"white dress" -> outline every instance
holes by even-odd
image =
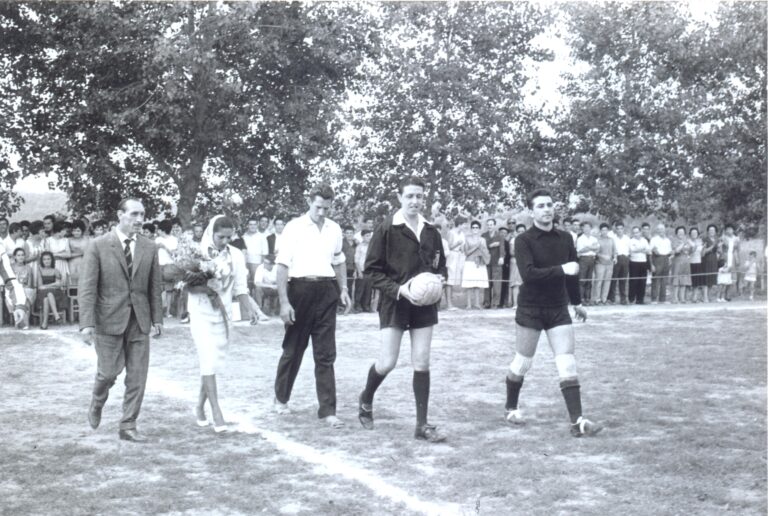
[[[452,286],[461,286],[462,276],[465,261],[465,257],[463,249],[465,238],[463,233],[459,228],[455,228],[450,231],[449,238],[449,248],[447,249],[446,266],[448,274],[447,285]]]
[[[247,271],[243,254],[239,249],[229,245],[212,260],[216,265],[216,277],[208,281],[208,286],[218,294],[227,317],[223,316],[221,310],[214,307],[208,294],[200,292],[189,292],[188,307],[191,334],[197,350],[201,376],[215,375],[222,366],[229,339],[229,323],[232,319],[232,297],[247,293]]]
[[[468,238],[464,245],[465,259],[461,284],[461,288],[481,288],[485,289],[489,287],[487,267],[490,257],[486,242],[481,236],[477,238]]]

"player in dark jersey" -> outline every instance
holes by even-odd
[[[520,289],[516,314],[516,354],[510,365],[506,380],[507,396],[505,420],[509,423],[516,425],[525,423],[517,404],[525,373],[530,369],[541,331],[545,331],[554,354],[560,380],[560,386],[571,421],[570,431],[573,436],[596,435],[603,427],[583,417],[579,384],[574,353],[575,339],[568,304],[573,304],[576,318],[586,321],[587,314],[581,303],[578,279],[579,268],[573,239],[570,234],[553,228],[554,206],[551,193],[540,188],[528,195],[528,207],[532,212],[534,223],[532,227],[515,239],[515,255],[523,283]]]

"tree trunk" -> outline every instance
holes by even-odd
[[[188,228],[192,220],[192,213],[198,191],[200,186],[203,166],[205,159],[202,151],[196,150],[193,154],[186,170],[182,173],[177,181],[177,185],[179,190],[179,201],[177,209],[177,217],[181,220],[183,228]]]

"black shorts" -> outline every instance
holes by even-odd
[[[572,324],[572,320],[568,309],[568,305],[561,305],[563,306],[549,307],[519,306],[516,311],[515,322],[521,326],[537,330],[548,330],[557,326]]]
[[[423,328],[432,326],[438,323],[437,304],[426,306],[420,306],[414,305],[406,299],[401,297],[399,301],[382,294],[379,303],[378,310],[380,322],[380,329],[392,327],[398,328],[403,330]]]

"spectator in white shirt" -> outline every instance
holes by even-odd
[[[666,228],[664,224],[658,224],[656,227],[655,235],[651,237],[650,243],[651,257],[651,270],[652,274],[651,297],[652,304],[660,303],[666,303],[666,288],[669,281],[670,266],[671,264],[670,259],[672,252],[672,244],[666,233]]]
[[[627,305],[627,297],[629,270],[630,238],[625,232],[625,227],[623,221],[616,221],[614,224],[613,238],[615,243],[617,256],[615,265],[613,271],[611,285],[608,296],[609,303],[615,303],[616,291],[620,293],[620,301],[622,305]]]
[[[156,231],[156,236],[154,241],[158,248],[158,262],[161,268],[163,283],[162,301],[165,317],[170,316],[170,307],[172,303],[172,294],[175,283],[179,276],[179,271],[174,262],[172,255],[178,248],[178,239],[171,234],[173,230],[173,223],[167,219],[159,222]]]
[[[242,238],[246,246],[246,263],[249,273],[248,281],[250,290],[253,288],[253,279],[255,271],[258,266],[262,261],[265,254],[269,254],[266,242],[266,235],[259,229],[259,217],[255,216],[251,216],[247,221],[247,231],[243,234]]]
[[[363,229],[365,229],[371,232],[373,231],[375,226],[375,222],[373,218],[369,217],[364,219],[363,226],[360,231],[357,232],[354,237],[356,243],[359,244],[363,241],[363,237],[362,233]]]
[[[600,245],[596,237],[592,235],[592,224],[586,221],[581,225],[582,233],[576,240],[576,247],[579,264],[579,274],[582,298],[583,303],[589,305],[592,298],[592,286],[597,252],[599,251]]]

